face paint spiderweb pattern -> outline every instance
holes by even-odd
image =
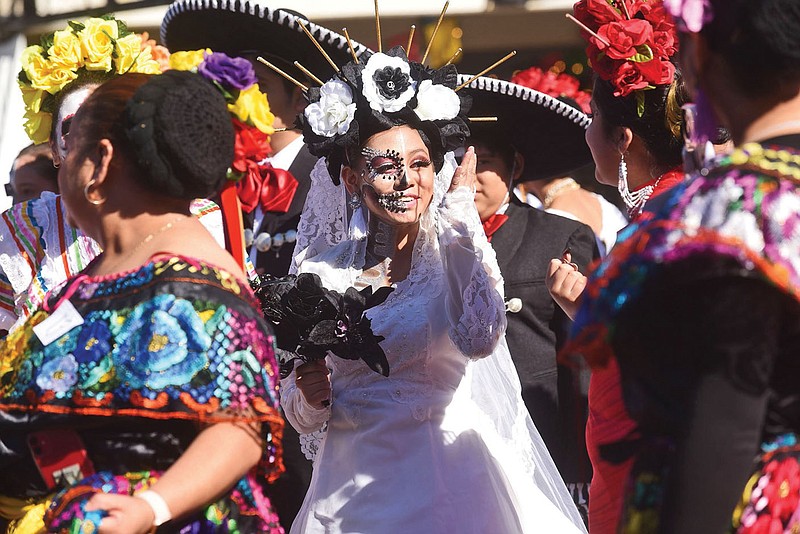
[[[364,147],[361,152],[366,159],[369,183],[365,184],[371,186],[377,197],[378,204],[389,212],[402,213],[407,211],[406,202],[402,200],[405,192],[401,190],[382,194],[374,189],[374,183],[378,179],[394,182],[400,182],[400,186],[405,189],[407,183],[404,159],[396,150],[379,150],[369,147]]]

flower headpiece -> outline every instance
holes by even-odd
[[[680,30],[686,32],[696,33],[701,31],[704,25],[713,20],[713,10],[710,0],[663,0],[663,4],[666,9],[678,23]]]
[[[580,90],[580,81],[575,77],[565,73],[557,74],[551,70],[546,71],[537,67],[531,67],[525,70],[517,72],[511,78],[511,82],[560,99],[567,98],[575,102],[584,113],[591,114],[590,104],[591,96],[588,92]]]
[[[409,60],[399,45],[384,53],[375,53],[365,62],[351,62],[341,67],[339,74],[318,88],[310,88],[307,93],[310,103],[303,114],[298,117],[298,124],[313,155],[326,158],[330,173],[337,185],[341,167],[346,161],[346,152],[350,147],[358,146],[372,135],[399,125],[407,125],[418,130],[431,151],[431,157],[437,169],[441,167],[445,153],[462,145],[469,134],[465,112],[469,106],[469,99],[456,94],[457,74],[455,66],[448,65],[436,70]]]
[[[170,55],[170,68],[196,72],[213,83],[226,99],[236,133],[234,159],[228,177],[234,180],[240,179],[245,173],[255,171],[259,163],[271,154],[269,137],[274,131],[273,124],[275,116],[270,112],[267,95],[261,92],[253,66],[247,59],[229,56],[223,53],[204,50],[177,52]]]
[[[674,78],[675,68],[670,59],[677,51],[677,39],[674,22],[665,10],[660,0],[581,0],[574,5],[574,18],[583,30],[582,34],[588,43],[586,51],[592,68],[600,77],[615,86],[614,96],[627,97],[634,92],[641,115],[644,105],[643,91],[653,89],[657,86],[671,84]]]
[[[71,83],[91,73],[107,73],[109,77],[130,72],[156,74],[161,72],[158,62],[154,60],[150,44],[143,42],[141,36],[130,32],[124,22],[109,15],[98,18],[90,18],[82,22],[70,21],[67,28],[43,36],[39,45],[28,46],[21,55],[22,69],[17,77],[25,106],[25,131],[36,145],[48,140],[52,124],[52,114],[55,109],[55,96]]]

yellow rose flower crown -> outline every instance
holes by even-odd
[[[52,116],[56,106],[56,95],[76,80],[93,75],[98,81],[129,72],[160,74],[161,70],[158,62],[154,60],[150,44],[144,43],[141,36],[128,30],[126,24],[110,15],[97,18],[90,18],[82,22],[70,21],[67,28],[42,36],[40,44],[27,47],[21,57],[22,68],[18,76],[18,83],[21,89],[25,106],[24,125],[27,134],[35,145],[48,141],[52,126]]]

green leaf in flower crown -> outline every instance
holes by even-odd
[[[82,31],[85,27],[85,25],[81,23],[74,21],[69,21],[68,24],[72,29],[74,34],[76,34]]]
[[[42,56],[47,59],[48,55],[48,50],[53,46],[54,42],[54,33],[51,33],[41,36],[40,41],[40,45],[43,49]]]
[[[635,47],[637,53],[632,56],[629,60],[634,62],[643,63],[650,61],[654,58],[654,54],[651,48],[647,44],[643,44]]]
[[[123,21],[118,19],[113,19],[113,16],[112,18],[117,24],[119,37],[121,38],[126,36],[132,33],[128,28],[126,23]]]
[[[645,95],[642,89],[634,92],[635,96],[637,105],[637,113],[639,117],[643,116],[645,108]]]

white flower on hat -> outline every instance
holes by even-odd
[[[344,134],[348,131],[356,111],[356,107],[350,87],[346,83],[333,79],[326,82],[320,89],[320,100],[307,106],[304,113],[314,133],[327,137]]]
[[[439,120],[450,120],[456,117],[460,110],[460,99],[454,90],[440,84],[433,84],[431,80],[425,80],[420,84],[417,96],[417,105],[414,110],[418,117],[424,121]]]
[[[410,65],[400,57],[395,57],[380,53],[375,53],[368,60],[362,72],[363,93],[373,110],[380,112],[398,112],[414,97],[414,83],[410,76]]]

